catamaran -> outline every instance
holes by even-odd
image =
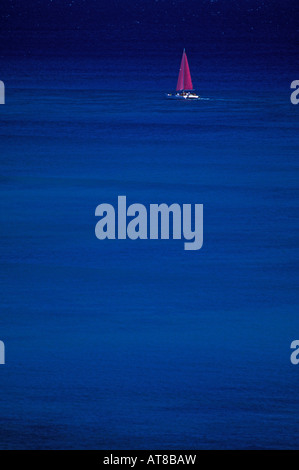
[[[186,53],[184,48],[181,61],[179,73],[176,90],[176,93],[170,93],[166,94],[167,98],[184,99],[200,99],[199,95],[196,94],[193,87],[190,70]]]

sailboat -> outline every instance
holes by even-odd
[[[167,98],[184,99],[197,99],[201,98],[195,93],[192,82],[190,70],[186,53],[184,48],[181,61],[179,73],[176,90],[176,93],[170,93],[166,94]]]

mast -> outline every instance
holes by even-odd
[[[183,54],[183,92],[185,88],[185,60],[186,52],[185,54],[185,49],[184,47]]]

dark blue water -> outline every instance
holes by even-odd
[[[290,363],[290,342],[299,337],[298,296],[298,109],[290,104],[290,82],[297,79],[294,60],[282,53],[279,57],[264,49],[263,53],[245,54],[237,47],[223,57],[216,49],[191,50],[189,58],[194,84],[205,100],[194,102],[167,101],[163,95],[175,86],[181,52],[140,54],[125,53],[90,57],[11,57],[1,60],[1,78],[6,84],[6,105],[0,108],[1,129],[1,263],[0,280],[1,296],[0,337],[6,344],[6,365],[1,367],[0,448],[69,449],[75,448],[118,449],[296,448],[299,444],[298,427],[299,401],[297,395],[299,370]],[[94,234],[96,206],[104,201],[116,205],[118,195],[126,195],[129,203],[204,203],[204,245],[200,251],[183,251],[183,241],[98,241]]]

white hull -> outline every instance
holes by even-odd
[[[176,93],[172,94],[168,93],[170,94],[166,94],[166,97],[171,99],[188,100],[196,100],[200,99],[199,95],[198,95],[195,93]]]

